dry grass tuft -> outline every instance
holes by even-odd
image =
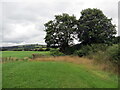
[[[82,58],[75,56],[59,56],[55,57],[43,57],[29,60],[32,61],[63,61],[70,62],[78,64],[92,64],[93,62],[93,60],[90,60],[86,58]]]
[[[93,66],[93,62],[95,61],[85,58],[81,58],[77,56],[59,56],[55,57],[43,57],[29,60],[32,61],[63,61],[71,63],[79,64],[84,65],[89,68],[95,68]]]

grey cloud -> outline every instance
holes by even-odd
[[[45,35],[44,28],[44,23],[52,19],[54,19],[54,15],[59,14],[65,13],[74,14],[79,18],[80,16],[80,12],[82,9],[91,8],[99,8],[104,11],[106,15],[112,18],[113,18],[114,23],[118,24],[117,23],[116,20],[118,19],[117,14],[117,7],[115,6],[117,2],[117,0],[115,0],[115,4],[112,0],[106,1],[102,0],[98,2],[97,0],[92,0],[91,2],[87,0],[74,0],[76,1],[68,0],[62,0],[64,1],[59,0],[55,1],[57,0],[48,1],[44,0],[43,2],[39,2],[39,0],[30,0],[33,2],[29,2],[29,0],[26,1],[28,2],[24,2],[27,0],[23,0],[22,2],[10,2],[6,1],[2,3],[3,9],[2,7],[3,12],[2,21],[3,39],[4,46],[5,45],[15,45],[25,43],[38,43],[45,44],[44,39]]]
[[[11,43],[20,43],[25,41],[26,42],[33,42],[37,40],[38,40],[43,43],[45,44],[44,42],[45,32],[43,31],[44,29],[44,23],[46,23],[49,19],[50,21],[50,16],[52,20],[53,17],[55,12],[62,12],[62,10],[66,10],[64,8],[68,9],[67,8],[67,6],[70,4],[64,3],[60,3],[54,4],[57,6],[51,5],[48,4],[50,3],[18,3],[6,2],[4,3],[3,4],[3,12],[4,10],[3,15],[3,42],[8,43],[6,42]],[[32,31],[26,30],[30,33],[26,33],[28,32],[22,34],[20,33],[15,33],[15,25],[18,24],[24,27],[27,25],[30,26],[31,24],[31,23],[35,25],[35,32],[30,32]],[[39,39],[35,38],[38,37]],[[55,7],[57,8],[54,8]],[[22,33],[22,30],[21,31]]]

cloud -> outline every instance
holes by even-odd
[[[67,13],[71,15],[74,14],[77,18],[77,20],[80,16],[81,9],[82,10],[88,8],[97,8],[101,9],[104,13],[104,14],[110,18],[113,18],[113,23],[117,25],[118,23],[118,0],[73,0],[75,1],[71,0],[35,0],[2,0],[0,4],[2,4],[2,21],[0,24],[0,28],[2,28],[3,32],[2,36],[3,38],[3,45],[7,46],[12,45],[27,44],[32,43],[36,43],[45,44],[44,40],[45,34],[44,29],[44,23],[48,22],[49,20],[54,19],[54,15],[65,13]]]

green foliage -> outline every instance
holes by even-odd
[[[119,64],[120,62],[120,44],[116,44],[116,45],[111,46],[106,50],[106,54],[108,57],[108,59],[114,63]]]
[[[77,55],[81,57],[84,56],[94,53],[95,53],[101,50],[104,51],[105,51],[108,46],[107,44],[92,44],[90,45],[82,45],[81,44],[80,49],[76,50],[74,53],[74,55]]]
[[[118,37],[113,37],[112,42],[114,44],[120,44],[120,36],[116,36]]]
[[[92,45],[88,45],[87,44],[89,53],[95,53],[99,51],[105,51],[107,49],[108,45],[106,44],[90,44]]]
[[[110,45],[113,43],[118,43],[117,39],[113,40],[113,39],[115,36],[116,32],[115,25],[112,24],[112,19],[108,19],[100,9],[98,9],[92,8],[94,9],[87,8],[89,9],[82,10],[80,19],[78,20],[77,21],[75,16],[68,16],[70,15],[63,13],[65,14],[59,15],[55,15],[55,19],[50,21],[45,24],[45,29],[46,33],[45,42],[46,42],[48,47],[59,47],[62,52],[65,52],[70,55],[74,48],[71,48],[70,46],[73,42],[74,39],[76,39],[80,42],[85,45],[97,44],[102,43]],[[70,49],[70,51],[69,51],[65,49]],[[83,52],[83,50],[82,50],[78,52]]]
[[[87,44],[87,46],[82,46],[80,50],[76,50],[74,53],[74,55],[77,55],[81,57],[84,56],[88,55],[90,50],[90,48]]]
[[[111,22],[112,19],[108,19],[103,13],[101,10],[97,9],[94,8],[94,9],[87,8],[89,9],[86,9],[81,12],[81,16],[78,22],[79,22],[78,26],[78,30],[77,30],[79,41],[85,44],[100,43],[110,43],[112,39],[112,38],[116,33],[115,24],[114,26]]]
[[[76,17],[74,16],[68,16],[70,15],[63,13],[65,14],[59,15],[55,15],[55,19],[50,21],[45,24],[45,29],[46,33],[45,42],[46,42],[48,47],[59,47],[64,50],[67,46],[73,42],[74,34],[76,28],[75,27],[77,20],[76,22]]]
[[[50,51],[50,48],[46,48],[45,51]]]
[[[82,10],[80,19],[78,20],[77,21],[75,16],[68,16],[70,15],[63,13],[65,14],[59,15],[55,15],[55,19],[50,21],[45,24],[45,29],[46,33],[45,42],[46,42],[48,47],[60,47],[61,51],[66,52],[66,48],[69,49],[67,48],[72,49],[69,51],[73,51],[73,48],[69,48],[70,44],[72,44],[74,39],[76,39],[80,42],[85,45],[96,44],[100,43],[109,44],[109,45],[113,43],[113,38],[115,36],[116,32],[115,25],[113,25],[111,21],[113,19],[108,19],[100,9],[98,9],[92,8],[94,9],[87,8],[89,9]],[[115,44],[116,42],[116,41],[114,42]],[[69,53],[68,50],[67,53]]]
[[[86,56],[88,53],[88,51],[81,49],[82,50],[78,50],[74,52],[74,55],[78,55],[79,57]]]
[[[113,45],[108,47],[108,45],[104,51],[104,46],[103,49],[97,49],[98,51],[97,52],[89,53],[88,57],[87,55],[88,58],[96,60],[98,63],[109,63],[109,61],[113,63],[111,64],[118,64],[116,65],[120,64],[120,48],[119,44],[115,44]]]
[[[70,55],[74,53],[75,51],[80,49],[80,45],[78,44],[68,47],[66,47],[64,53],[68,55]]]
[[[55,56],[64,56],[65,54],[61,52],[57,49],[51,49],[50,51],[50,55]]]
[[[107,56],[105,52],[98,50],[100,51],[98,51],[95,53],[90,53],[87,57],[86,55],[87,58],[95,60],[98,64],[105,63],[106,63],[110,60],[107,59]]]

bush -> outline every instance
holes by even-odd
[[[91,46],[89,46],[89,50],[91,50],[88,52],[94,53],[100,51],[105,51],[107,49],[108,45],[106,44],[91,44]]]
[[[46,48],[45,51],[50,51],[50,48]]]
[[[65,56],[65,54],[61,52],[57,49],[51,49],[50,52],[51,55],[54,56]]]
[[[87,44],[86,46],[82,46],[81,49],[75,51],[74,54],[74,55],[81,56],[79,57],[85,56],[89,54],[90,48]]]
[[[93,44],[89,45],[82,45],[78,51],[77,49],[74,53],[74,55],[77,55],[81,57],[84,56],[95,53],[99,51],[105,51],[108,46],[105,44]]]
[[[78,50],[74,52],[74,55],[76,55],[80,57],[85,56],[86,56],[86,52],[83,50]]]
[[[81,57],[84,56],[89,55],[90,52],[92,52],[92,50],[91,46],[87,45],[83,46],[82,45],[80,49],[75,51],[74,54],[75,55],[77,55]]]
[[[107,55],[109,60],[117,64],[120,63],[120,45],[116,44],[117,45],[110,46],[106,51],[106,55]]]
[[[120,64],[120,46],[117,44],[115,44],[112,46],[107,47],[105,50],[101,50],[103,49],[96,51],[98,52],[93,53],[89,53],[89,55],[87,57],[91,59],[93,59],[100,63],[102,62],[105,63],[110,61],[111,62],[115,64]]]
[[[40,49],[35,49],[35,51],[44,51],[44,49],[42,48],[38,48]]]
[[[36,54],[32,54],[32,59],[44,57],[46,55],[40,54],[34,53]]]

